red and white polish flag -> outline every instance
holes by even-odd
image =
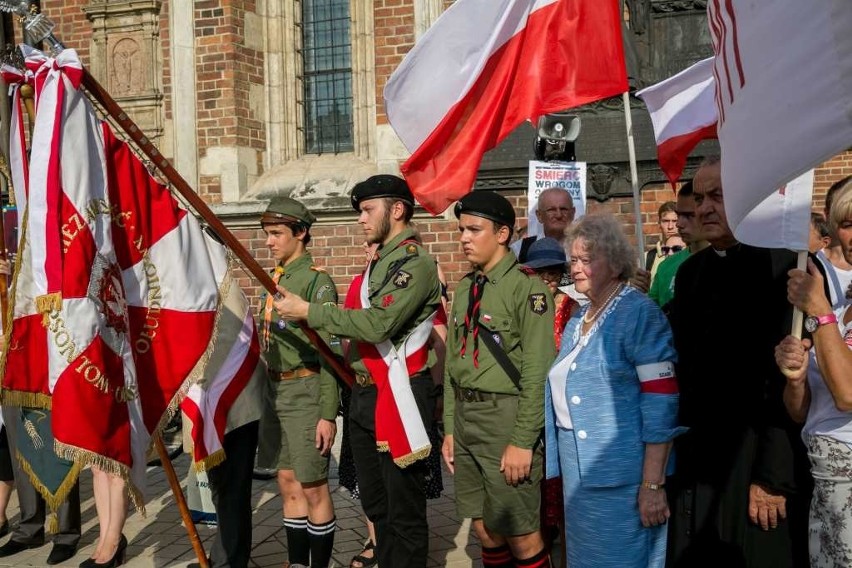
[[[650,113],[656,140],[659,164],[674,188],[681,176],[689,155],[698,143],[705,139],[716,138],[717,112],[715,100],[715,80],[713,74],[713,57],[701,61],[668,79],[637,92],[637,96],[643,99]]]
[[[622,43],[619,4],[616,0],[458,0],[436,21],[395,70],[383,91],[388,120],[412,156],[400,167],[418,202],[435,215],[471,190],[484,152],[496,146],[523,121],[623,93],[628,88]]]
[[[256,420],[260,420],[263,381],[266,367],[260,355],[260,344],[254,316],[244,293],[232,277],[225,248],[208,237],[207,243],[224,301],[217,325],[215,347],[206,366],[203,379],[192,385],[180,405],[190,429],[193,462],[196,470],[206,470],[220,464],[226,457],[223,447],[224,437],[227,432]]]

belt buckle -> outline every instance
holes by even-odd
[[[368,386],[369,382],[369,378],[365,375],[361,374],[356,374],[355,378],[356,382],[360,387],[364,387]]]
[[[468,388],[463,388],[461,392],[462,392],[462,400],[465,402],[473,402],[477,401],[476,392],[474,389]]]

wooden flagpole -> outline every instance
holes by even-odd
[[[189,536],[190,542],[199,562],[200,568],[209,568],[208,559],[194,523],[190,514],[186,500],[175,471],[163,442],[161,435],[158,434],[155,439],[155,445],[162,465],[185,526]]]
[[[83,85],[103,108],[121,127],[181,195],[186,200],[214,231],[217,235],[235,254],[270,295],[278,294],[277,288],[271,277],[260,265],[249,252],[215,215],[208,206],[175,169],[94,77],[84,67]],[[351,387],[354,382],[353,371],[337,357],[316,331],[305,325],[301,328],[316,349],[334,371]]]
[[[639,267],[644,269],[645,244],[643,231],[642,227],[643,223],[641,209],[641,200],[638,182],[638,172],[633,134],[632,111],[630,105],[629,94],[626,90],[622,96],[625,115],[625,121],[627,137],[629,159],[634,210],[636,226],[636,233]]]

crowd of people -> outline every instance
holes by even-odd
[[[337,523],[327,477],[341,399],[344,417],[341,481],[360,499],[371,535],[350,566],[425,568],[430,544],[426,500],[441,494],[441,458],[454,480],[457,515],[472,520],[484,567],[715,567],[780,568],[852,566],[852,177],[838,181],[828,192],[824,214],[812,217],[812,252],[806,271],[797,270],[795,252],[760,248],[738,242],[726,220],[720,159],[709,159],[659,212],[661,235],[642,268],[621,224],[610,214],[590,214],[576,220],[570,194],[557,188],[540,194],[537,214],[546,234],[513,240],[517,218],[510,202],[497,193],[477,190],[455,204],[460,247],[472,270],[455,285],[451,304],[441,269],[424,247],[413,224],[414,198],[403,178],[377,175],[355,185],[350,198],[366,240],[365,270],[350,285],[344,302],[339,302],[336,283],[308,251],[315,216],[295,198],[274,197],[260,221],[276,264],[273,275],[280,293],[263,298],[259,329],[269,374],[260,423],[241,444],[225,443],[247,462],[259,437],[258,465],[277,470],[290,568],[329,566]],[[80,566],[119,565],[127,543],[121,532],[128,503],[120,479],[93,468],[100,535],[93,557]],[[219,515],[220,533],[212,550],[211,566],[248,566],[251,540],[249,499],[233,499]],[[43,515],[23,513],[22,523],[0,552],[9,556],[43,539]],[[216,506],[226,506],[220,494],[245,495],[252,477],[223,470],[211,476]],[[354,372],[350,390],[311,343],[304,328],[311,327]],[[0,437],[0,507],[12,485]],[[792,329],[794,306],[805,314],[804,330]],[[69,537],[79,539],[79,497],[75,528]]]

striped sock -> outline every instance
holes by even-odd
[[[318,524],[313,523],[309,520],[307,524],[307,530],[310,544],[311,568],[327,568],[330,562],[333,550],[333,546],[336,526],[336,517],[324,523]]]
[[[507,544],[502,546],[490,548],[483,546],[481,558],[483,564],[483,568],[514,568],[512,556],[510,549]]]
[[[284,523],[287,536],[288,552],[288,559],[291,564],[299,564],[308,565],[309,561],[310,549],[307,517],[289,518],[284,517]]]
[[[546,548],[544,548],[537,554],[529,558],[523,560],[515,558],[514,564],[515,568],[551,568],[551,563],[549,554]]]

